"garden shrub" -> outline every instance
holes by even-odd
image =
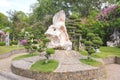
[[[50,55],[55,53],[55,50],[52,48],[48,48],[46,51],[47,54]]]
[[[56,53],[54,52],[56,51],[52,48],[48,48],[46,51],[46,55],[45,56],[46,58],[45,63],[48,63],[49,58],[51,55],[52,54]]]
[[[37,46],[32,46],[33,49],[37,49]]]
[[[19,43],[16,41],[12,41],[11,40],[10,45],[17,45]]]
[[[34,39],[33,44],[37,44],[39,43],[35,40]]]
[[[0,42],[0,46],[5,46],[5,42]]]

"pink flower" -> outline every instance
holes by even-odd
[[[1,30],[0,29],[0,34],[1,36],[5,36],[5,32]]]
[[[27,40],[25,39],[24,39],[20,42],[24,45],[27,44]]]
[[[104,8],[102,11],[102,12],[95,18],[99,20],[100,19],[104,19],[108,18],[109,13],[112,13],[110,12],[114,13],[114,10],[119,7],[116,5],[114,5],[107,8]]]

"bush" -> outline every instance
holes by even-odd
[[[54,52],[56,51],[52,48],[48,48],[46,51],[46,52],[48,55],[56,53]]]
[[[37,49],[37,46],[32,46],[33,49]]]
[[[85,41],[85,46],[92,46],[94,44],[90,41]]]
[[[25,49],[30,49],[30,46],[25,46]]]
[[[34,40],[33,43],[34,44],[38,44],[38,42]]]
[[[88,39],[93,39],[95,36],[95,34],[93,33],[88,33],[87,36]]]
[[[120,43],[116,46],[119,48],[120,48]]]
[[[79,41],[82,43],[86,43],[84,42],[87,40],[83,39]]]
[[[44,43],[50,42],[50,39],[46,38],[44,39],[43,40]]]
[[[92,53],[95,53],[95,49],[91,46],[86,46],[86,50],[90,56]]]
[[[42,48],[38,48],[37,50],[38,52],[42,52],[43,51]]]
[[[11,41],[10,45],[17,45],[18,42],[16,41]]]
[[[5,46],[5,42],[0,42],[0,46]]]

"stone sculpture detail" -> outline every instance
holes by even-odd
[[[48,44],[47,42],[47,47],[50,48],[61,48],[67,50],[71,50],[72,48],[72,43],[69,39],[69,38],[66,28],[65,24],[65,20],[66,16],[65,18],[65,12],[62,10],[58,12],[58,14],[57,12],[53,18],[53,24],[50,26],[49,27],[47,31],[46,30],[45,34],[47,37],[48,38],[51,40]]]
[[[110,41],[107,41],[107,46],[114,47],[118,46],[119,44],[120,46],[120,33],[115,29],[113,33],[110,37]]]

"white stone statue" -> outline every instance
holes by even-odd
[[[53,24],[50,26],[49,27],[47,31],[46,30],[45,34],[47,37],[48,38],[51,40],[48,44],[47,42],[47,47],[50,48],[62,48],[66,50],[71,50],[72,48],[72,43],[69,39],[69,36],[68,36],[65,24],[65,20],[66,16],[65,18],[65,12],[62,10],[58,12],[58,14],[57,12],[53,18]]]
[[[10,44],[9,33],[6,33],[6,37],[5,40],[6,46],[9,46]]]

